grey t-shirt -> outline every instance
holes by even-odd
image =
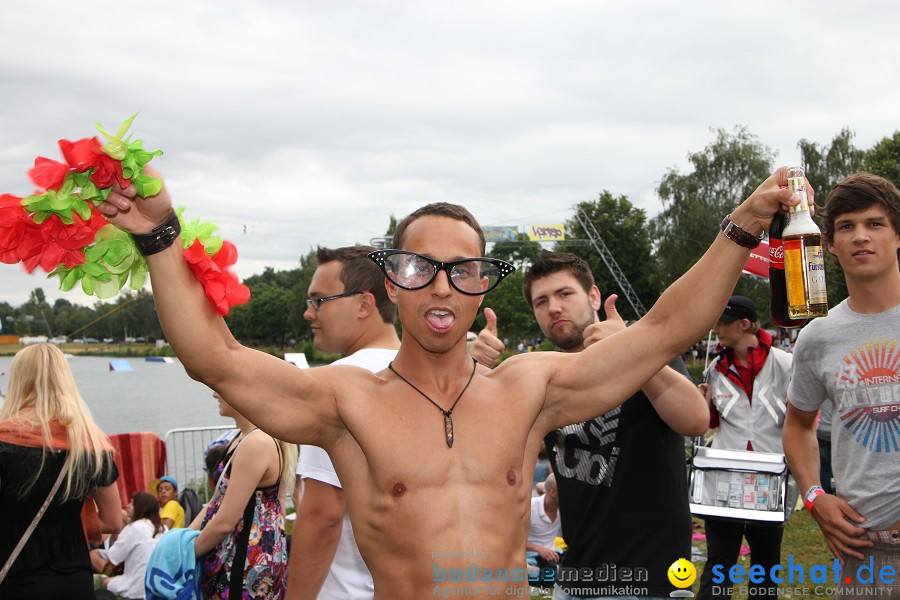
[[[819,420],[816,431],[817,438],[830,442],[831,440],[831,431],[833,415],[833,404],[830,398],[828,398],[821,404]]]
[[[880,314],[860,314],[850,310],[846,300],[830,310],[828,317],[813,320],[800,332],[794,352],[793,372],[789,394],[789,402],[801,410],[816,411],[827,398],[833,402],[832,433],[832,454],[836,493],[867,519],[863,527],[875,530],[884,529],[900,520],[900,382],[900,304]]]

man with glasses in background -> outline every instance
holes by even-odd
[[[781,168],[726,218],[709,251],[663,294],[651,311],[636,324],[577,353],[529,353],[511,358],[493,370],[478,366],[467,353],[466,335],[485,295],[513,268],[498,259],[485,259],[485,238],[475,218],[463,207],[444,203],[425,206],[400,221],[394,236],[395,253],[372,256],[384,270],[387,294],[397,306],[403,330],[401,346],[390,368],[375,375],[364,369],[341,365],[300,370],[281,360],[239,345],[210,305],[183,257],[167,190],[143,200],[132,187],[113,190],[99,209],[114,223],[133,234],[147,251],[157,310],[168,340],[190,373],[226,397],[243,415],[277,438],[320,446],[328,451],[342,483],[358,546],[373,576],[377,598],[418,598],[451,595],[527,596],[524,551],[529,512],[532,471],[544,435],[551,430],[603,414],[626,399],[672,359],[704,335],[725,304],[753,247],[777,210],[800,202],[787,189],[786,168]]]
[[[318,446],[300,445],[293,500],[297,511],[292,537],[287,596],[287,600],[313,600],[319,597],[331,600],[357,600],[374,598],[374,583],[356,545],[340,480],[327,453]],[[323,353],[345,355],[331,364],[357,366],[376,373],[385,369],[401,345],[394,326],[396,308],[387,295],[381,271],[367,255],[376,249],[368,246],[354,246],[335,249],[317,248],[317,266],[307,290],[307,308],[303,315],[311,324],[314,348]]]

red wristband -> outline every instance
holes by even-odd
[[[804,498],[804,506],[808,512],[812,513],[813,505],[818,496],[826,493],[821,487],[817,486],[812,486],[806,494]]]

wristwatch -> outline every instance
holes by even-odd
[[[804,505],[808,512],[812,513],[813,504],[818,496],[826,493],[822,487],[817,485],[812,485],[806,493],[804,497]]]
[[[751,234],[732,221],[730,214],[725,216],[720,227],[725,237],[743,247],[751,249],[757,248],[762,239],[762,234],[758,237]]]

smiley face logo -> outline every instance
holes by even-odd
[[[667,572],[668,578],[671,584],[678,588],[686,588],[691,586],[694,582],[696,578],[696,570],[693,564],[688,560],[681,558],[674,562],[669,568]]]

